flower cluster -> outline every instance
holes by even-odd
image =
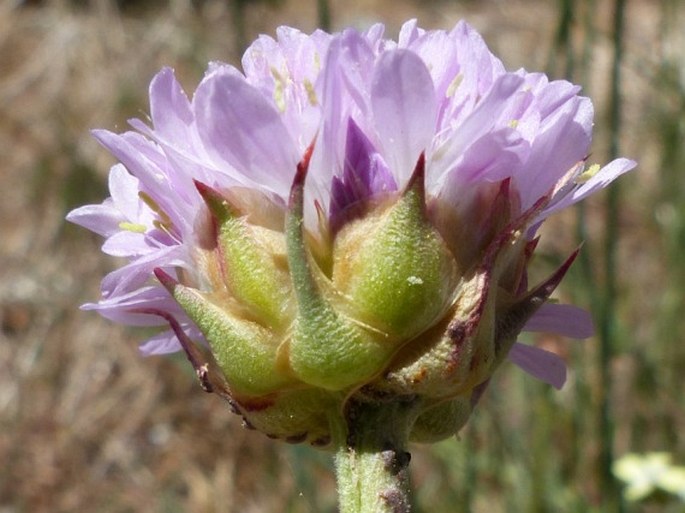
[[[575,257],[575,253],[543,283],[528,284],[527,268],[536,247],[538,227],[549,215],[590,195],[636,165],[627,159],[586,167],[593,117],[592,103],[573,84],[526,71],[507,72],[474,29],[462,21],[451,31],[423,31],[411,20],[402,27],[397,42],[383,38],[384,27],[306,35],[292,28],[280,27],[276,40],[262,35],[244,54],[241,70],[213,62],[190,101],[169,69],[161,70],[150,85],[151,126],[132,119],[133,131],[120,134],[97,130],[94,135],[120,162],[110,171],[110,196],[103,204],[80,207],[67,218],[106,237],[102,251],[128,261],[103,279],[101,301],[83,306],[124,324],[171,326],[141,346],[146,355],[185,350],[204,386],[225,396],[250,425],[274,437],[325,445],[330,435],[330,415],[343,411],[347,402],[400,399],[418,402],[410,433],[413,440],[433,441],[454,433],[462,426],[496,367],[507,357],[536,377],[560,388],[566,369],[558,357],[541,349],[515,342],[521,330],[548,331],[579,338],[591,334],[589,315],[574,306],[546,302]]]

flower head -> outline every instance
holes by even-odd
[[[554,332],[577,337],[590,336],[589,315],[576,307],[546,302],[577,254],[541,283],[529,284],[526,272],[537,243],[536,231],[548,216],[598,190],[636,165],[626,158],[586,169],[593,115],[592,103],[573,84],[526,71],[507,72],[473,28],[461,21],[451,32],[419,30],[414,20],[403,25],[397,42],[383,38],[382,24],[361,33],[351,29],[332,35],[319,31],[307,36],[292,28],[279,28],[276,41],[263,35],[245,52],[241,70],[213,62],[190,101],[169,69],[162,70],[150,85],[151,125],[132,119],[133,133],[94,132],[97,139],[121,161],[110,171],[110,197],[101,205],[80,207],[67,218],[107,237],[102,251],[128,259],[128,263],[103,279],[101,301],[83,306],[119,322],[136,325],[167,325],[171,328],[143,344],[145,354],[185,350],[205,388],[224,395],[249,424],[274,437],[324,444],[330,435],[329,416],[342,411],[349,400],[410,399],[418,404],[411,429],[412,439],[429,442],[453,434],[462,426],[497,366],[507,357],[532,374],[560,388],[566,368],[554,354],[515,341],[522,330]]]

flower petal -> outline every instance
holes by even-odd
[[[165,289],[160,286],[147,286],[122,295],[107,299],[102,299],[97,303],[85,303],[80,309],[88,311],[96,311],[102,316],[115,322],[136,326],[155,326],[166,325],[166,321],[158,316],[139,313],[134,310],[144,307],[163,309],[172,313],[176,316],[186,319],[185,315],[182,310]]]
[[[399,187],[403,186],[410,176],[421,153],[430,149],[433,136],[435,131],[437,107],[433,82],[426,66],[416,54],[406,50],[393,50],[382,54],[375,68],[371,88],[371,103],[376,128],[385,159],[396,177]]]
[[[587,156],[591,139],[591,132],[593,112],[592,104],[586,98],[574,97],[557,110],[547,119],[542,121],[538,133],[531,145],[530,157],[525,164],[525,171],[517,174],[515,180],[521,198],[522,208],[526,209],[551,190],[570,168]]]
[[[140,352],[145,356],[160,355],[168,354],[180,351],[182,347],[175,333],[171,330],[166,330],[149,338],[142,343],[139,347]]]
[[[536,378],[555,387],[557,389],[561,389],[566,381],[566,366],[564,361],[557,355],[553,353],[534,346],[519,343],[515,343],[508,355],[509,359],[527,373]]]
[[[143,286],[152,277],[152,271],[157,267],[179,267],[192,269],[186,248],[182,246],[169,246],[149,253],[138,258],[129,264],[106,275],[101,284],[102,295],[106,298],[112,298],[129,292]]]
[[[255,184],[286,197],[300,156],[275,107],[267,101],[260,92],[243,78],[224,68],[218,68],[201,83],[195,95],[193,104],[200,136],[209,154],[217,164],[227,163],[246,176]]]
[[[150,102],[151,116],[154,126],[154,130],[161,138],[173,141],[182,146],[189,145],[188,130],[193,121],[193,116],[188,98],[175,77],[172,68],[163,68],[153,79],[150,85]]]
[[[111,168],[109,176],[109,191],[115,206],[129,221],[137,220],[140,208],[140,200],[138,196],[139,190],[139,180],[130,174],[123,165],[116,165]]]
[[[347,208],[358,202],[372,197],[379,194],[398,190],[392,174],[383,160],[382,156],[377,152],[353,120],[349,120],[348,124],[344,166],[342,177],[334,177],[331,186],[330,220],[332,225],[339,225],[339,219]]]
[[[433,155],[433,162],[435,178],[439,183],[445,180],[445,174],[453,171],[455,165],[466,151],[468,147],[492,131],[511,98],[523,82],[523,78],[514,74],[506,74],[499,77],[492,88],[476,107],[450,135],[443,140]]]
[[[102,247],[102,251],[106,254],[117,257],[135,257],[149,253],[156,250],[155,246],[151,246],[143,233],[121,230],[110,237],[105,241]]]
[[[582,339],[590,337],[594,334],[594,329],[591,315],[587,311],[573,305],[565,304],[546,303],[542,305],[524,327],[524,331],[537,332],[546,332],[559,334],[568,337]]]
[[[88,205],[77,208],[68,213],[66,217],[67,221],[77,224],[103,236],[108,237],[112,235],[120,230],[119,225],[124,219],[119,211],[113,207],[111,199],[108,199],[100,205]]]
[[[568,207],[580,201],[610,184],[610,183],[623,174],[635,168],[638,164],[634,161],[626,158],[619,158],[614,160],[602,168],[593,176],[584,183],[577,185],[567,192],[563,191],[558,198],[553,198],[551,205],[541,214],[541,218],[547,218],[550,214]]]
[[[373,69],[374,55],[367,41],[357,31],[347,30],[332,41],[326,58],[321,85],[321,101],[323,110],[320,129],[311,159],[310,172],[306,185],[306,195],[313,199],[305,204],[305,220],[309,226],[317,216],[311,206],[317,200],[327,211],[329,207],[332,177],[342,175],[344,164],[347,126],[350,119],[360,120],[362,124],[356,123],[367,137],[371,134],[372,130],[368,121],[370,108],[368,104],[368,81]]]
[[[140,183],[140,189],[145,192],[156,202],[158,206],[172,221],[177,228],[185,227],[186,231],[194,220],[193,211],[183,195],[172,186],[173,182],[169,177],[175,175],[175,169],[170,169],[165,157],[157,145],[140,134],[129,132],[120,135],[104,130],[95,130],[92,135],[115,156],[120,160],[125,167]]]

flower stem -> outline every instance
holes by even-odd
[[[378,403],[356,402],[347,409],[346,422],[341,425],[335,441],[337,445],[336,464],[340,513],[408,513],[410,509],[408,470],[410,455],[406,450],[410,428],[416,415],[416,401]]]

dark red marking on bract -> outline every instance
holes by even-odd
[[[298,444],[303,442],[307,439],[308,435],[307,431],[302,433],[297,434],[293,435],[290,435],[284,438],[284,441],[287,443],[294,444]]]
[[[482,271],[482,284],[481,291],[478,303],[467,319],[463,320],[459,319],[450,323],[447,329],[447,334],[450,338],[453,344],[453,348],[450,354],[450,361],[448,365],[448,373],[458,366],[461,350],[466,340],[476,334],[490,293],[491,267]]]
[[[251,398],[247,399],[243,398],[240,399],[239,404],[242,410],[246,412],[257,412],[265,410],[275,404],[275,398],[270,396],[269,397]]]
[[[310,441],[310,445],[314,447],[323,447],[328,446],[331,442],[331,438],[328,434]]]

